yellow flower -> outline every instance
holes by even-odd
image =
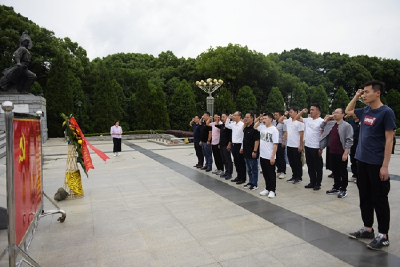
[[[78,144],[82,144],[82,140],[78,140]]]

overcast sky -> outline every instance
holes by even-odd
[[[318,53],[329,52],[338,52],[352,55],[365,55],[396,59],[400,59],[400,0],[394,0],[259,0],[157,0],[37,0],[33,1],[11,0],[0,0],[0,4],[14,7],[15,12],[20,13],[40,26],[52,31],[60,38],[68,37],[85,49],[90,59],[120,52],[129,53],[146,53],[156,56],[163,51],[171,50],[178,57],[195,57],[210,47],[226,46],[230,43],[241,45],[265,54],[298,48],[305,48]]]

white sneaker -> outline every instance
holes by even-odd
[[[282,179],[286,178],[286,177],[285,173],[279,173],[281,174],[277,177],[280,179]]]
[[[116,155],[116,153],[113,153],[114,158]]]
[[[120,156],[119,152],[117,152],[117,156]]]
[[[220,170],[218,170],[217,175],[221,175],[224,174],[224,171]]]
[[[259,193],[261,196],[265,196],[268,195],[269,191],[265,189],[266,190],[264,190]]]
[[[217,169],[213,171],[212,174],[217,174],[219,170]]]
[[[274,191],[270,191],[268,195],[268,198],[274,198],[276,195]]]

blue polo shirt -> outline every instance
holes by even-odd
[[[369,164],[382,165],[384,158],[384,153],[386,141],[385,135],[385,131],[390,130],[396,130],[395,119],[395,115],[392,109],[391,109],[386,105],[384,105],[376,109],[371,109],[370,106],[360,109],[355,109],[354,112],[360,120],[360,126],[359,141],[356,152],[355,158],[358,160]]]

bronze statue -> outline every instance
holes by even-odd
[[[18,49],[14,52],[13,57],[16,64],[13,66],[4,70],[3,72],[4,76],[0,80],[0,88],[6,92],[14,84],[18,92],[22,94],[27,94],[30,88],[36,79],[36,75],[32,72],[28,70],[28,68],[31,58],[31,56],[28,49],[32,49],[32,42],[30,37],[28,31],[24,31],[21,36],[19,42]]]

